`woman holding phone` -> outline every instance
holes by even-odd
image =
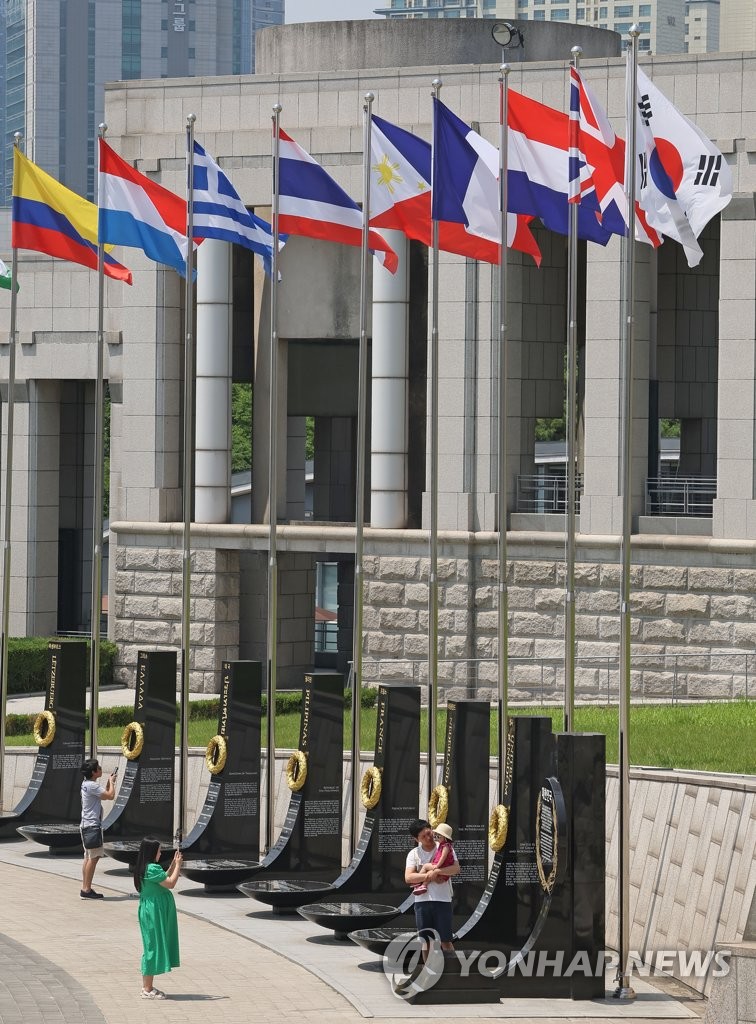
[[[142,984],[141,998],[146,999],[166,999],[165,993],[153,987],[154,976],[169,972],[172,968],[180,966],[177,914],[172,890],[178,881],[183,857],[177,849],[167,873],[159,864],[161,852],[160,842],[152,837],[146,837],[141,843],[134,870],[134,885],[140,895],[138,917],[143,943],[143,953],[141,962]]]

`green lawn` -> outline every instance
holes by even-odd
[[[630,750],[632,763],[638,765],[756,774],[756,702],[737,701],[712,703],[634,706],[631,710]],[[618,710],[614,707],[578,706],[576,710],[576,726],[579,731],[606,733],[607,738],[607,762],[617,762]],[[278,749],[294,748],[298,745],[299,714],[278,715],[276,722],[276,745]],[[204,747],[218,727],[215,720],[189,722],[189,745]],[[374,749],[376,709],[361,709],[361,745],[363,750]],[[562,708],[511,708],[513,714],[546,715],[551,716],[555,732],[562,728]],[[121,727],[100,729],[97,742],[103,747],[120,745]],[[440,709],[437,722],[438,750],[442,751],[446,712]],[[7,737],[6,745],[34,745],[31,735]],[[491,715],[491,754],[498,752],[496,715]],[[421,723],[421,749],[427,749],[427,711],[423,711]],[[345,722],[344,743],[346,749],[351,748],[351,723],[348,715]],[[263,721],[263,745],[267,733]]]

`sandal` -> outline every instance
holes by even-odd
[[[166,999],[165,993],[155,988],[148,990],[142,989],[141,994],[142,999],[157,999],[162,1000]]]

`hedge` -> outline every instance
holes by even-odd
[[[98,720],[100,728],[115,727],[126,727],[133,719],[133,708],[128,707],[99,708]],[[206,700],[190,701],[189,720],[198,720],[217,719],[219,711],[219,697],[212,697]],[[36,713],[31,714],[9,714],[6,719],[6,735],[11,736],[31,734]],[[276,693],[276,715],[293,714],[301,711],[301,691],[284,691]],[[377,688],[365,687],[362,691],[361,704],[362,708],[371,708],[375,706],[377,695]],[[345,695],[345,708],[351,709],[351,690],[346,690]],[[267,709],[267,698],[263,694],[262,701],[263,715]],[[90,718],[87,712],[87,723]]]
[[[49,640],[61,640],[56,637],[11,638],[9,639],[8,682],[8,694],[13,695],[46,692],[46,672],[48,644]],[[103,640],[100,646],[100,686],[112,684],[116,649],[116,644]],[[90,645],[87,641],[88,650]]]

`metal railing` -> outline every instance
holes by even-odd
[[[713,501],[716,497],[717,487],[716,478],[704,477],[656,477],[647,479],[646,488],[646,507],[645,514],[650,516],[703,517],[711,517],[713,513]]]
[[[520,513],[553,514],[566,514],[566,477],[562,475],[519,475],[517,479],[516,510]],[[576,503],[576,512],[579,512],[583,483],[583,475],[579,473],[576,477],[577,498]]]
[[[316,652],[337,652],[338,648],[338,623],[335,621],[315,621],[315,627],[314,648]]]

